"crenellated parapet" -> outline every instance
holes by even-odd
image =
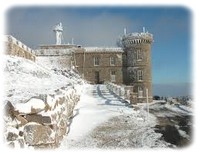
[[[14,36],[9,35],[5,35],[4,39],[5,45],[5,54],[21,57],[34,61],[35,61],[36,57],[34,53],[34,50],[33,50],[20,41],[13,37]]]
[[[153,41],[153,35],[147,32],[143,32],[141,33],[134,33],[126,34],[121,37],[121,41],[122,47],[127,48],[138,45],[139,44],[151,44]]]

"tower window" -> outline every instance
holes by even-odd
[[[110,65],[113,65],[111,66],[115,65],[116,62],[115,57],[110,57]]]
[[[99,66],[100,62],[100,58],[98,57],[94,57],[94,66]]]
[[[143,59],[143,51],[142,53],[141,49],[140,49],[136,51],[136,59],[140,61],[141,60]]]
[[[137,74],[138,78],[138,81],[142,81],[143,79],[143,71],[142,70],[138,70]]]
[[[140,86],[138,86],[138,97],[141,98],[143,97],[143,88]]]

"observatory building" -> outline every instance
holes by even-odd
[[[84,79],[93,84],[102,84],[106,82],[112,82],[116,84],[123,85],[130,87],[134,95],[137,99],[137,102],[146,102],[148,94],[148,102],[152,102],[152,96],[151,55],[151,48],[153,40],[153,35],[147,32],[144,27],[142,32],[128,33],[125,28],[122,36],[120,36],[118,43],[118,47],[83,47],[74,43],[73,38],[71,43],[64,44],[63,32],[64,30],[61,22],[53,28],[55,35],[55,44],[41,45],[38,50],[34,50],[34,57],[31,52],[26,52],[22,51],[27,48],[20,48],[20,53],[19,51],[17,43],[12,43],[18,41],[8,41],[7,46],[11,48],[11,47],[15,47],[16,51],[13,55],[18,55],[24,57],[31,58],[38,63],[40,63],[45,66],[46,65],[52,69],[63,70],[74,68]]]

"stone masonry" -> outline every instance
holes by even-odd
[[[8,35],[6,35],[5,38],[4,43],[5,41],[5,54],[21,57],[34,61],[35,61],[36,57],[35,58],[34,51],[30,48],[28,47],[24,44],[12,36]]]

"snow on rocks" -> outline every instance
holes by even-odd
[[[63,138],[68,132],[70,121],[70,119],[73,115],[73,111],[75,106],[78,102],[80,98],[80,94],[82,86],[84,82],[73,70],[70,74],[66,71],[64,75],[48,69],[33,62],[19,57],[9,56],[4,56],[5,64],[4,71],[6,80],[5,81],[4,106],[5,110],[4,118],[5,128],[4,138],[6,144],[16,148],[16,147],[23,148],[27,147],[44,148],[48,147],[53,148],[58,147],[60,143]]]
[[[16,104],[15,108],[19,113],[24,114],[32,114],[37,113],[43,110],[44,110],[45,106],[45,104],[43,100],[35,98],[31,98],[28,102],[24,103],[22,103]]]

